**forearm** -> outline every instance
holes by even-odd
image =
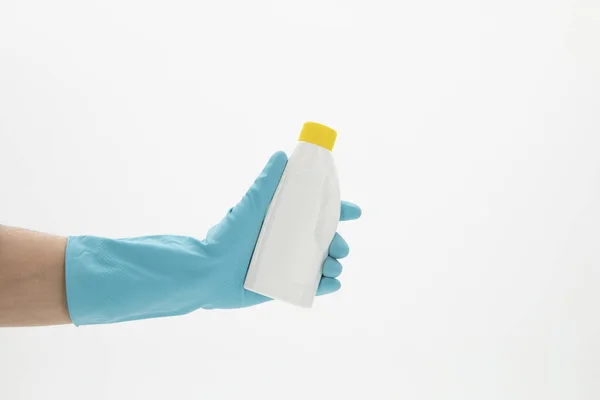
[[[65,275],[65,249],[68,238],[40,233],[16,228],[5,227],[0,225],[0,326],[25,326],[65,324],[70,322],[66,298]]]

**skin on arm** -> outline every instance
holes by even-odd
[[[71,323],[67,306],[65,276],[65,249],[68,238],[16,228],[12,228],[0,225],[0,326],[33,326],[66,324]]]

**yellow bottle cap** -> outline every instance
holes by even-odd
[[[310,143],[315,144],[331,151],[333,149],[336,139],[337,135],[336,131],[324,125],[318,123],[312,122],[306,122],[302,129],[298,140],[301,141]]]

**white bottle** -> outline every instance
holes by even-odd
[[[303,126],[296,148],[289,159],[266,215],[254,251],[244,285],[245,288],[268,297],[306,308],[311,308],[322,274],[322,265],[328,255],[329,247],[338,226],[341,208],[339,182],[331,151],[332,151],[337,135],[334,130],[318,123],[308,122]]]

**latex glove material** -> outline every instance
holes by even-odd
[[[201,241],[185,236],[162,235],[120,239],[114,239],[91,236],[69,236],[66,252],[66,280],[68,308],[73,323],[77,325],[99,324],[186,314],[198,309],[228,309],[252,306],[271,299],[244,289],[243,285],[254,247],[269,205],[285,168],[287,157],[282,151],[272,156],[263,171],[239,203],[228,212],[221,222],[209,230],[206,239]],[[342,237],[336,234],[330,247],[330,255],[324,263],[323,276],[316,295],[332,293],[341,287],[336,277],[343,271],[338,259],[348,256],[349,247]],[[359,206],[346,202],[341,203],[341,220],[357,219],[361,213]]]

